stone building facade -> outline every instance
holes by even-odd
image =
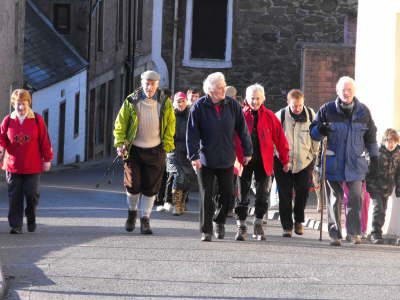
[[[25,14],[25,0],[8,0],[6,1],[0,1],[0,65],[1,69],[0,84],[0,121],[9,112],[10,108],[8,100],[13,89],[21,88],[23,83],[23,38]]]
[[[171,71],[173,65],[174,5],[179,2],[177,18],[177,35],[175,53],[175,77],[169,81],[175,82],[175,90],[184,90],[190,86],[201,87],[204,79],[209,73],[220,71],[225,74],[228,84],[237,87],[239,94],[244,95],[246,86],[258,82],[265,87],[267,98],[266,105],[274,111],[285,105],[287,92],[293,88],[305,88],[307,78],[301,75],[308,70],[304,65],[304,51],[312,43],[314,48],[318,44],[323,44],[328,47],[319,47],[319,51],[327,51],[320,58],[328,56],[336,56],[336,51],[344,46],[346,55],[353,55],[353,59],[349,58],[344,61],[337,61],[338,64],[348,63],[353,65],[344,67],[336,75],[348,75],[348,68],[354,73],[354,49],[347,51],[355,43],[355,29],[357,10],[357,0],[225,0],[225,10],[217,6],[213,1],[185,0],[181,1],[165,1],[163,30],[163,55]],[[206,51],[216,47],[222,47],[226,56],[216,54],[214,58]],[[212,32],[226,25],[226,31],[220,32],[220,39]],[[318,108],[320,103],[327,99],[313,100],[313,107]],[[203,37],[201,42],[197,42],[196,32],[203,32]],[[214,23],[220,16],[226,23]],[[311,97],[312,90],[306,90],[306,98]],[[209,11],[218,11],[220,15],[214,15]],[[208,10],[201,6],[208,5]],[[202,26],[208,30],[202,31]],[[335,83],[337,78],[331,78]],[[197,56],[192,58],[194,52]]]
[[[152,20],[153,0],[32,0],[53,24],[56,29],[72,44],[82,57],[89,61],[88,78],[88,98],[86,110],[87,115],[86,150],[86,159],[98,159],[113,154],[113,138],[112,131],[116,115],[124,98],[133,88],[141,71],[151,65],[151,28]]]

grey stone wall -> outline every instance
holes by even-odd
[[[189,86],[201,86],[204,79],[208,74],[217,71],[222,71],[226,76],[228,84],[236,86],[240,94],[244,95],[246,86],[257,82],[265,86],[267,106],[275,111],[286,104],[286,93],[293,88],[300,88],[301,61],[301,50],[303,42],[324,43],[344,43],[344,36],[345,20],[347,16],[356,17],[357,7],[357,1],[351,0],[233,0],[233,9],[232,68],[222,69],[205,69],[191,68],[182,66],[186,10],[186,1],[180,1],[177,61],[176,89],[184,90]],[[171,66],[173,1],[165,1],[166,3],[164,36],[164,57]]]
[[[10,93],[13,89],[22,88],[23,78],[23,64],[22,60],[23,52],[23,33],[25,21],[25,0],[8,0],[6,1],[0,1],[0,66],[1,70],[0,81],[0,121],[9,111],[9,105]],[[15,11],[17,7],[19,11]]]

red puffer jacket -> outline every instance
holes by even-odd
[[[286,165],[289,161],[289,146],[280,122],[273,112],[265,107],[266,106],[262,105],[258,111],[258,118],[257,129],[261,155],[263,161],[264,169],[267,175],[271,175],[273,172],[273,165],[274,145],[279,155],[279,158],[283,165]],[[250,107],[246,104],[243,108],[243,111],[249,132],[251,137],[254,119],[254,118]],[[236,152],[238,161],[243,165],[243,151],[239,140],[237,136],[235,136]]]

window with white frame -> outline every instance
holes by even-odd
[[[204,68],[226,68],[232,66],[231,60],[232,44],[232,34],[233,0],[187,0],[184,54],[183,65],[186,66]]]

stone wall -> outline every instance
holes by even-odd
[[[306,42],[340,44],[344,43],[345,21],[348,16],[355,17],[357,9],[357,1],[351,0],[233,0],[233,29],[232,52],[232,67],[224,69],[194,68],[182,66],[184,43],[184,38],[186,11],[186,1],[180,1],[177,50],[176,90],[184,90],[189,86],[196,86],[201,87],[203,81],[207,74],[217,71],[223,72],[226,76],[228,84],[236,86],[240,94],[244,95],[246,86],[257,82],[265,86],[267,97],[267,106],[275,111],[286,104],[286,94],[291,88],[301,88],[302,45]],[[164,32],[163,53],[169,67],[171,66],[172,39],[173,1],[165,1],[165,11]],[[349,37],[349,43],[353,43]]]
[[[316,110],[323,104],[328,101],[336,98],[336,83],[341,76],[349,76],[354,78],[355,52],[355,47],[342,44],[304,44],[303,49],[303,62],[301,79],[302,83],[302,90],[304,91],[306,104],[312,107]]]
[[[9,105],[10,93],[13,89],[22,88],[23,82],[23,63],[22,59],[23,55],[23,38],[25,19],[25,1],[21,0],[10,0],[6,1],[0,1],[0,64],[1,68],[0,83],[0,122],[6,114],[9,113]]]

